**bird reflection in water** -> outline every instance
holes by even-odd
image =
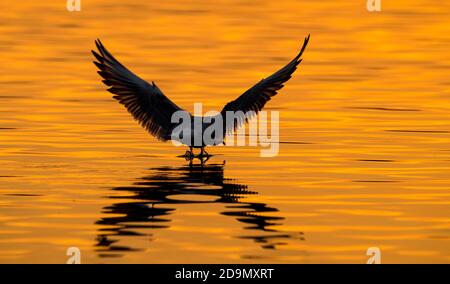
[[[265,249],[275,249],[280,245],[286,244],[284,240],[294,237],[302,239],[303,233],[294,234],[279,232],[271,227],[279,224],[285,218],[277,216],[270,216],[270,212],[278,212],[278,209],[271,207],[259,202],[244,202],[245,196],[258,193],[248,190],[246,185],[236,183],[232,180],[224,177],[225,162],[221,164],[191,164],[181,167],[163,167],[149,169],[149,174],[141,178],[131,186],[119,187],[112,188],[112,190],[125,193],[124,196],[110,196],[110,198],[125,199],[132,199],[132,202],[119,202],[103,208],[103,213],[115,216],[101,218],[96,224],[105,226],[99,232],[96,245],[100,257],[120,257],[123,253],[142,249],[116,244],[125,236],[141,236],[149,234],[138,231],[145,229],[164,229],[170,227],[170,215],[178,205],[187,204],[217,203],[224,204],[226,209],[219,214],[233,217],[244,225],[245,230],[260,232],[256,235],[238,236],[243,239],[251,239],[258,243]],[[213,197],[213,200],[200,200],[178,199],[181,194],[187,198],[195,195]],[[177,195],[177,199],[170,197]]]

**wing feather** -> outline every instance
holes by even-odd
[[[302,61],[301,57],[309,41],[310,36],[308,35],[305,39],[302,47],[298,55],[284,67],[265,79],[263,79],[235,100],[232,101],[225,105],[221,113],[224,118],[225,129],[227,133],[229,133],[238,128],[247,121],[250,117],[247,115],[250,110],[256,113],[262,110],[266,103],[284,86],[283,84],[290,79],[297,67]],[[236,115],[236,119],[227,123],[226,114],[227,111],[233,111]],[[240,116],[238,111],[242,112]]]
[[[126,107],[128,111],[146,130],[160,140],[166,141],[170,139],[171,132],[174,126],[171,122],[171,117],[174,112],[182,110],[160,91],[154,82],[151,84],[140,78],[129,70],[116,59],[103,45],[99,39],[95,41],[98,52],[91,50],[95,58],[94,64],[99,68],[98,74],[105,80],[101,81],[110,88],[106,89],[113,94],[113,98]]]

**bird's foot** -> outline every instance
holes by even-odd
[[[186,160],[190,160],[194,159],[195,156],[193,152],[189,150],[187,150],[184,155],[184,157]]]
[[[200,154],[198,156],[199,158],[208,157],[210,156],[202,146]]]
[[[211,156],[209,155],[205,155],[207,156],[204,156],[200,158],[201,164],[202,166],[205,165],[205,164],[209,159]]]

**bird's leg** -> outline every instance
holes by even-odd
[[[204,166],[206,161],[202,158],[200,158],[200,164],[203,169],[203,165]]]
[[[202,148],[201,146],[201,150],[200,157],[202,157],[208,154],[206,152],[204,149],[204,145]]]
[[[205,156],[200,157],[201,165],[203,167],[209,159],[211,157],[207,155]]]
[[[184,155],[187,161],[188,160],[192,160],[193,156],[194,156],[193,152],[193,148],[192,146],[188,147],[191,148],[187,151],[186,151],[185,155]]]
[[[209,155],[204,148],[203,146],[201,149],[201,155],[204,156],[209,156]]]

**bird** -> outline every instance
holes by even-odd
[[[97,61],[92,61],[98,69],[97,73],[103,78],[102,82],[108,87],[107,91],[113,94],[113,98],[125,107],[135,120],[152,135],[163,142],[174,140],[182,143],[189,147],[184,156],[187,158],[211,156],[205,150],[205,146],[213,146],[224,143],[224,137],[236,130],[248,121],[254,115],[263,109],[267,102],[272,99],[291,77],[294,72],[302,61],[302,57],[311,36],[307,35],[299,52],[290,62],[273,74],[257,83],[234,100],[227,103],[217,115],[206,122],[203,117],[196,117],[181,108],[168,98],[152,80],[150,83],[140,78],[121,63],[106,49],[100,39],[95,40],[96,50],[91,51]],[[203,135],[208,126],[221,117],[222,125],[220,133],[214,134],[214,142],[204,140]],[[200,118],[201,127],[195,127],[194,122],[182,127],[177,123],[173,123],[173,116],[180,113],[188,117],[193,121]],[[230,113],[237,114],[231,121],[224,119]],[[200,148],[200,154],[195,156],[192,148]]]

